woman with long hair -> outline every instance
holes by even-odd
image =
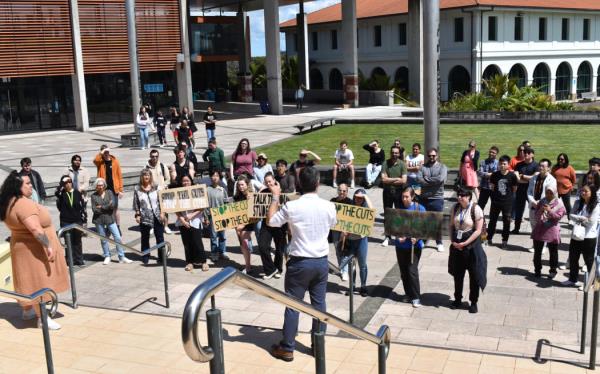
[[[232,154],[230,166],[230,173],[231,179],[236,180],[237,177],[242,174],[245,174],[251,178],[254,176],[254,172],[253,168],[257,160],[257,156],[255,152],[251,149],[249,141],[247,138],[242,138],[239,142],[234,153]]]
[[[138,129],[140,136],[140,147],[143,151],[143,149],[149,148],[149,130],[152,125],[152,120],[146,110],[146,106],[141,106],[138,114],[136,117],[136,126]]]
[[[568,156],[564,153],[560,153],[557,157],[556,164],[552,167],[551,172],[552,176],[556,179],[558,193],[565,207],[567,215],[570,215],[571,209],[570,195],[577,181],[576,172],[574,168],[570,165]]]
[[[559,221],[565,215],[565,208],[562,202],[559,198],[555,185],[549,184],[545,189],[544,196],[538,203],[535,209],[535,220],[536,224],[533,228],[531,236],[533,240],[534,254],[534,273],[536,277],[541,277],[542,263],[542,251],[544,247],[544,243],[546,243],[549,251],[550,261],[549,279],[553,279],[557,274],[558,260],[558,246],[561,242],[560,229]]]
[[[202,222],[204,218],[203,209],[195,209],[186,211],[178,212],[176,224],[180,229],[181,237],[184,248],[186,265],[185,270],[190,271],[195,267],[201,267],[202,271],[208,271],[209,267],[206,260],[207,258],[205,253],[202,238]],[[184,175],[180,180],[180,187],[186,187],[193,185],[193,179],[188,175]]]
[[[164,226],[166,222],[165,214],[161,212],[157,187],[154,185],[151,171],[148,169],[143,169],[140,174],[139,183],[135,186],[133,200],[133,209],[135,213],[136,222],[140,225],[141,239],[141,247],[143,252],[150,248],[150,232],[154,229],[154,234],[157,244],[164,242]],[[149,263],[150,254],[145,254],[142,260],[145,265]],[[162,260],[162,255],[159,250],[158,259],[159,264]]]
[[[349,251],[358,261],[360,280],[360,288],[356,289],[357,294],[358,293],[365,298],[368,294],[367,287],[367,281],[368,269],[367,262],[368,240],[368,236],[362,236],[355,234],[343,234],[347,236]],[[355,191],[353,198],[352,204],[361,207],[372,208],[372,204],[365,190],[360,188]]]
[[[0,188],[0,218],[11,232],[10,243],[12,270],[15,291],[19,293],[29,295],[43,288],[49,288],[58,293],[68,290],[69,286],[69,280],[67,268],[64,259],[64,250],[59,241],[48,210],[31,199],[33,189],[29,176],[20,176],[17,171],[13,171],[7,177]],[[25,320],[38,319],[38,327],[42,326],[38,300],[28,302],[19,301],[23,311],[22,318]],[[58,330],[62,326],[47,316],[48,327],[52,330]],[[44,301],[51,301],[45,296]]]
[[[191,129],[192,133],[194,133],[197,131],[197,127],[195,124],[193,115],[187,106],[184,106],[181,110],[181,118],[182,120],[186,120],[190,129]]]
[[[242,253],[244,258],[245,266],[242,272],[247,275],[251,270],[251,253],[249,247],[249,243],[251,239],[251,234],[254,229],[255,223],[251,222],[245,225],[238,225],[236,228],[236,232],[239,240]],[[237,180],[236,185],[236,192],[234,196],[234,201],[240,201],[248,199],[248,194],[253,192],[252,186],[249,179],[244,175],[240,175]]]
[[[464,151],[461,157],[459,171],[459,177],[465,187],[473,189],[475,193],[477,199],[478,195],[477,188],[479,185],[477,174],[477,171],[480,154],[476,148],[476,144],[474,140],[471,140],[468,145],[468,149]]]

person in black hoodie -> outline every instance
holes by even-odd
[[[73,181],[69,175],[62,175],[59,185],[55,193],[56,199],[56,205],[59,212],[60,226],[63,227],[73,223],[83,225],[87,224],[87,214],[85,208],[85,203],[82,195],[78,189],[73,188]],[[81,232],[78,230],[71,230],[71,245],[74,265],[81,266],[85,266],[82,250]]]
[[[42,178],[38,172],[32,169],[32,160],[28,157],[24,157],[26,158],[21,159],[20,163],[22,170],[19,172],[19,176],[29,176],[33,187],[36,193],[32,196],[37,196],[37,198],[32,198],[37,202],[41,204],[46,199],[46,195],[45,188]]]

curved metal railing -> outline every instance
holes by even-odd
[[[69,269],[71,280],[71,284],[72,298],[73,302],[72,307],[77,309],[77,296],[71,244],[70,237],[70,231],[76,230],[109,242],[114,245],[118,245],[128,251],[143,255],[147,255],[156,250],[162,251],[162,261],[165,299],[165,304],[166,308],[170,308],[167,268],[167,260],[171,253],[171,243],[166,241],[155,245],[145,251],[141,251],[137,249],[109,238],[78,224],[71,224],[61,228],[57,234],[59,238],[65,236],[67,254],[67,258],[69,265]]]
[[[232,268],[228,267],[205,281],[192,292],[185,306],[182,319],[182,341],[186,353],[192,360],[200,362],[209,362],[214,356],[213,350],[209,347],[203,347],[199,341],[198,332],[198,321],[201,309],[207,299],[214,295],[223,288],[232,284],[246,288],[297,311],[308,315],[322,322],[335,327],[347,333],[375,344],[383,348],[384,356],[383,361],[388,356],[391,339],[389,326],[383,325],[375,335],[346,322],[331,314],[316,309],[311,305],[303,301],[290,296]]]

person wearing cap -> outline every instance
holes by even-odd
[[[560,227],[559,222],[566,212],[564,205],[557,192],[556,184],[549,184],[544,189],[544,196],[538,201],[534,213],[535,221],[539,223],[533,227],[531,237],[533,239],[534,255],[533,261],[534,265],[534,274],[537,278],[541,277],[542,263],[542,253],[545,242],[549,250],[550,261],[549,262],[550,267],[549,278],[552,279],[557,275],[558,259],[558,246],[561,242]]]
[[[360,288],[355,288],[355,292],[360,294],[362,297],[366,297],[368,293],[366,284],[368,271],[367,263],[368,241],[368,236],[361,236],[356,234],[346,233],[341,234],[345,236],[348,243],[349,253],[353,255],[358,261],[360,280]],[[371,208],[374,206],[373,205],[363,188],[358,188],[354,194],[352,204],[360,207]]]
[[[315,153],[308,150],[304,149],[299,152],[299,159],[292,164],[290,168],[290,173],[295,176],[296,182],[296,188],[298,192],[301,192],[301,188],[299,176],[303,168],[307,167],[311,167],[317,165],[322,159]],[[313,158],[312,160],[308,159],[309,154]]]
[[[355,172],[353,163],[354,157],[353,153],[348,147],[347,140],[342,140],[340,143],[340,148],[336,150],[334,157],[335,157],[335,161],[333,169],[333,187],[336,188],[337,186],[337,176],[338,170],[343,171],[347,169],[350,171],[351,179],[351,183],[350,188],[355,188]]]
[[[115,221],[120,232],[120,214],[118,208],[118,202],[123,196],[123,181],[122,172],[119,161],[115,156],[111,155],[110,148],[106,145],[102,145],[99,152],[95,157],[93,161],[94,164],[97,168],[97,177],[106,180],[106,189],[110,190],[113,194],[113,205]]]
[[[85,208],[85,204],[83,196],[79,190],[75,188],[72,178],[67,175],[63,175],[60,180],[59,185],[55,193],[56,199],[56,206],[59,212],[60,226],[63,227],[73,224],[84,225],[87,223],[87,213]],[[73,261],[73,265],[78,266],[85,266],[82,250],[82,232],[74,229],[71,233],[71,242]]]
[[[272,166],[268,163],[268,159],[265,153],[260,153],[257,157],[256,165],[253,167],[255,179],[259,181],[260,183],[264,185],[264,178],[267,173],[273,173]]]
[[[526,203],[527,201],[527,193],[530,179],[538,172],[538,164],[534,160],[534,152],[533,148],[525,148],[523,161],[517,164],[515,168],[515,173],[518,178],[518,185],[513,208],[514,228],[510,233],[519,234]]]

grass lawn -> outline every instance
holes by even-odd
[[[466,125],[442,124],[440,128],[440,158],[449,168],[458,168],[459,159],[469,140],[474,138],[483,157],[487,157],[487,151],[492,144],[500,148],[500,155],[506,154],[512,157],[516,154],[517,145],[524,140],[529,140],[536,152],[536,159],[549,158],[554,164],[558,153],[563,152],[569,156],[571,165],[577,170],[588,170],[587,161],[593,156],[600,156],[600,126],[590,125],[530,125],[514,124],[500,125],[496,124]],[[277,159],[283,158],[289,163],[297,160],[300,149],[308,149],[319,155],[323,160],[320,164],[329,165],[333,164],[334,154],[341,140],[346,140],[355,157],[355,165],[366,165],[369,153],[363,150],[361,146],[377,138],[388,156],[394,138],[399,138],[406,152],[410,152],[413,143],[418,142],[424,147],[424,133],[422,125],[399,124],[395,125],[371,124],[343,124],[301,135],[297,135],[277,143],[261,147],[257,151],[266,153],[273,165]]]

